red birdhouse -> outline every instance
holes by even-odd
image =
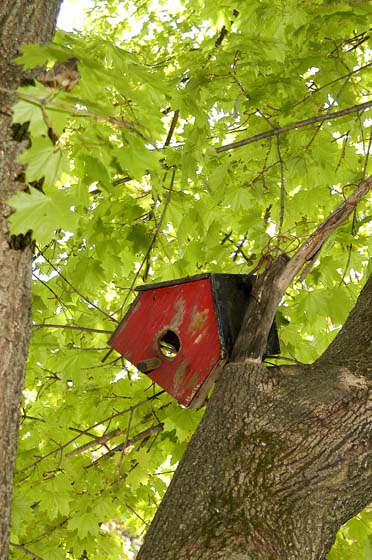
[[[253,275],[220,274],[209,273],[177,280],[138,287],[139,294],[109,341],[112,347],[184,405],[193,408],[199,408],[204,402],[210,388],[217,379],[222,368],[230,356],[242,323],[254,280]],[[274,324],[268,349],[271,354],[279,352],[279,344]]]

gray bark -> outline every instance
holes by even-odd
[[[31,249],[29,240],[13,240],[9,239],[7,218],[11,212],[5,202],[20,188],[21,170],[16,160],[23,145],[12,136],[11,121],[11,107],[16,99],[14,91],[19,85],[21,77],[21,69],[12,62],[19,53],[23,43],[44,42],[51,39],[54,29],[61,0],[2,0],[0,10],[0,261],[0,430],[0,559],[7,559],[8,549],[11,500],[19,418],[19,409],[30,330],[31,296]]]
[[[372,399],[371,395],[372,377],[372,276],[342,330],[321,358],[313,365],[266,368],[253,360],[228,364],[218,383],[199,427],[194,435],[145,539],[137,560],[317,560],[324,559],[332,544],[339,526],[372,501]]]

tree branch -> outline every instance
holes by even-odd
[[[39,106],[41,109],[49,107],[54,107],[62,109],[76,117],[84,117],[91,118],[97,121],[109,122],[111,125],[128,128],[131,131],[143,137],[142,133],[136,128],[144,128],[143,125],[122,119],[118,119],[114,117],[102,115],[85,110],[76,109],[73,105],[54,101],[44,98],[41,99],[35,96],[16,91],[16,95],[22,100],[27,101],[31,104]],[[0,91],[11,93],[15,93],[12,91],[0,86]]]
[[[14,548],[15,548],[21,551],[25,554],[32,557],[35,560],[44,560],[44,559],[35,553],[23,546],[15,543],[10,542],[9,544]]]
[[[330,363],[343,368],[347,368],[357,374],[372,378],[372,360],[371,362],[372,351],[372,274],[360,294],[356,304],[347,319],[341,330],[316,363],[320,368],[325,364]]]
[[[113,448],[108,452],[99,457],[89,465],[86,468],[90,468],[94,466],[99,462],[104,459],[108,458],[112,456],[119,451],[123,452],[129,447],[133,445],[137,442],[141,440],[149,438],[152,434],[161,432],[164,428],[164,423],[160,423],[141,432],[132,438],[128,439],[128,438],[122,443],[118,445]]]
[[[84,430],[79,431],[79,433],[73,438],[42,456],[37,459],[34,463],[30,464],[19,470],[17,472],[18,475],[31,469],[37,466],[41,462],[45,459],[66,448],[71,444],[82,436],[89,435],[88,432],[100,425],[110,421],[127,413],[129,413],[152,400],[156,399],[160,394],[164,393],[164,391],[159,391],[150,397],[146,398],[132,406],[128,408],[118,412],[116,412],[109,416],[96,422],[96,423]],[[72,428],[69,429],[73,430]]]
[[[150,255],[155,243],[162,226],[165,215],[168,207],[170,203],[172,194],[173,192],[175,176],[176,171],[176,167],[172,167],[172,174],[169,188],[167,194],[163,209],[158,223],[151,241],[149,246],[143,259],[137,271],[129,288],[128,293],[120,309],[121,313],[126,304],[130,295],[133,290],[139,275],[143,267]],[[169,170],[169,169],[164,173],[163,184],[164,185],[167,174]],[[110,351],[106,357],[112,352]]]
[[[354,210],[357,204],[368,192],[372,186],[372,176],[362,181],[357,189],[330,214],[300,247],[290,260],[284,255],[278,258],[274,263],[258,280],[252,291],[252,297],[243,321],[241,329],[235,345],[232,357],[233,361],[255,361],[260,362],[266,347],[268,335],[272,324],[277,307],[290,284],[306,262],[319,252],[325,242],[336,228],[340,226]]]
[[[372,100],[364,103],[357,105],[329,114],[315,116],[286,126],[273,129],[264,132],[242,140],[225,145],[216,148],[216,152],[219,153],[238,148],[261,140],[266,138],[270,138],[282,133],[299,128],[324,121],[336,119],[350,114],[360,112],[372,107]]]
[[[175,110],[171,123],[170,127],[166,140],[165,140],[163,148],[169,146],[178,120],[179,114],[179,109]]]
[[[113,330],[98,329],[79,326],[68,325],[54,324],[50,324],[45,323],[41,324],[33,324],[33,328],[55,328],[59,329],[76,330],[80,331],[91,332],[107,334],[112,334]]]
[[[101,313],[110,320],[117,324],[119,322],[115,318],[99,307],[93,302],[85,296],[69,281],[51,261],[47,258],[43,252],[39,249],[40,254],[44,259],[62,279],[71,289],[89,305],[91,306]]]
[[[285,198],[286,192],[285,185],[284,162],[281,154],[279,134],[275,134],[275,138],[278,160],[280,168],[280,175],[281,179],[280,184],[281,184],[280,203],[280,212],[279,221],[278,236],[281,237],[284,220],[285,208]],[[262,112],[258,110],[259,115],[266,121],[274,132],[276,131],[276,128],[268,117],[265,116]]]
[[[96,436],[93,434],[88,434],[84,433],[84,435],[89,435],[94,438],[92,440],[65,454],[65,457],[68,457],[80,454],[88,450],[93,447],[98,446],[102,446],[106,444],[109,440],[120,435],[125,431],[120,428],[116,428],[116,429],[102,436]]]
[[[68,307],[64,302],[60,296],[50,287],[48,283],[43,280],[33,271],[32,276],[45,287],[45,288],[49,290],[60,304],[63,309],[67,320],[70,318],[67,315]]]

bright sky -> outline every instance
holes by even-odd
[[[81,29],[85,15],[84,10],[92,6],[94,2],[91,0],[64,0],[58,17],[57,23],[57,27],[66,31],[71,31],[74,29]]]

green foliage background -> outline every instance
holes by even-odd
[[[370,170],[372,111],[359,111],[354,107],[371,100],[372,5],[368,2],[253,0],[249,2],[196,0],[134,2],[113,0],[97,0],[84,32],[57,32],[53,45],[26,46],[18,61],[26,70],[77,57],[81,79],[70,92],[46,87],[38,81],[19,89],[19,100],[14,109],[14,123],[29,123],[31,146],[20,156],[29,188],[13,197],[12,234],[32,232],[35,240],[33,334],[23,401],[14,504],[11,558],[24,558],[27,550],[46,560],[132,558],[203,411],[186,411],[114,353],[107,356],[109,336],[133,299],[136,284],[166,280],[206,271],[247,273],[260,263],[285,252],[290,254]],[[360,204],[352,219],[333,235],[310,272],[292,286],[277,315],[283,356],[310,363],[327,347],[346,317],[371,269],[371,196]],[[328,560],[372,558],[371,513],[366,510],[341,529]],[[327,113],[330,118],[234,149],[215,151],[221,146]],[[350,113],[334,119],[332,113],[350,107]]]

